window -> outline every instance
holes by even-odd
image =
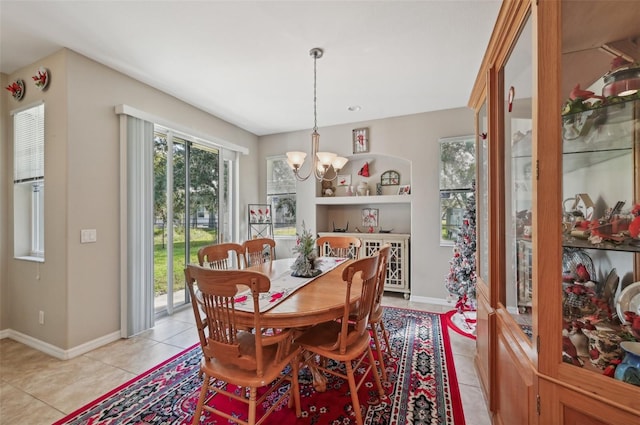
[[[274,232],[274,236],[296,236],[296,181],[293,173],[287,162],[286,156],[278,156],[267,158],[267,201],[271,206],[273,214]]]
[[[446,138],[440,139],[440,175],[439,180],[441,221],[440,244],[444,246],[451,246],[456,239],[460,230],[468,201],[474,193],[473,184],[476,175],[475,156],[475,141],[474,136],[461,136],[463,137]]]
[[[44,261],[44,103],[13,113],[14,127],[14,256],[18,258]]]

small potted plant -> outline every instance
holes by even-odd
[[[302,233],[298,234],[296,246],[293,248],[293,252],[298,254],[296,259],[291,268],[293,271],[291,276],[298,277],[313,277],[318,275],[322,272],[314,266],[316,266],[317,253],[315,243],[315,239],[310,231],[306,229],[305,223],[303,221],[302,229]]]

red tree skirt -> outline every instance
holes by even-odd
[[[476,338],[476,321],[477,315],[475,310],[463,310],[460,312],[457,310],[451,310],[445,314],[448,326],[456,332],[462,335],[475,340]]]

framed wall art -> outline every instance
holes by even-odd
[[[390,170],[383,172],[381,176],[381,185],[383,186],[398,185],[400,184],[400,176],[398,172],[393,170]]]
[[[351,175],[349,174],[338,174],[336,182],[337,182],[337,186],[347,186],[351,185]]]
[[[399,195],[410,195],[411,193],[411,186],[409,185],[402,185],[399,187],[398,194]]]
[[[360,128],[352,130],[353,138],[353,153],[355,154],[360,153],[369,152],[369,141],[368,128]]]
[[[366,227],[378,227],[378,214],[379,210],[375,208],[362,208],[362,225]]]

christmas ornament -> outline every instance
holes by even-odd
[[[366,162],[365,163],[361,169],[359,170],[358,175],[365,177],[369,177],[370,176],[369,169],[369,164],[370,163]]]

